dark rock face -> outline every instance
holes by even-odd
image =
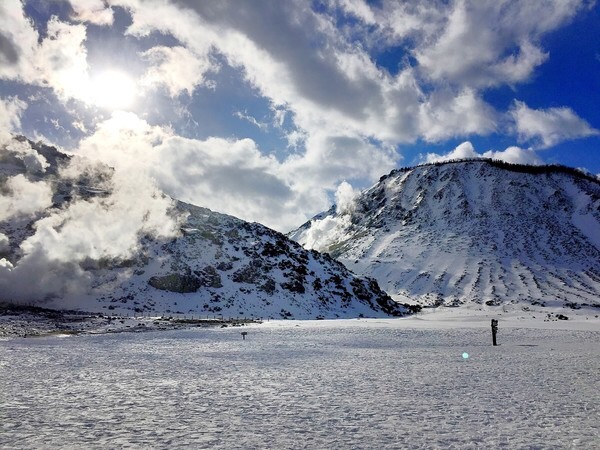
[[[190,293],[198,291],[202,284],[198,278],[194,276],[174,273],[162,276],[154,276],[150,278],[148,282],[150,286],[154,287],[154,288],[171,292],[182,293]]]
[[[211,266],[207,266],[202,269],[195,271],[194,273],[198,278],[201,285],[204,286],[214,288],[219,288],[223,287],[221,276],[215,267]]]

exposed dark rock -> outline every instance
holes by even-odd
[[[182,293],[189,293],[196,292],[202,285],[201,281],[196,276],[188,275],[184,275],[176,273],[172,273],[164,276],[153,276],[148,280],[149,285],[157,289],[173,292]]]
[[[202,286],[214,288],[220,288],[223,286],[221,276],[217,270],[212,266],[207,266],[200,270],[194,271],[194,273],[198,278],[199,281]]]

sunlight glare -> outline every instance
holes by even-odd
[[[136,94],[136,86],[133,79],[125,73],[117,70],[107,70],[92,78],[91,87],[93,103],[97,106],[113,110],[125,109],[133,105]]]

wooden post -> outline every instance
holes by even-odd
[[[493,342],[493,346],[497,346],[497,339],[496,341],[498,326],[498,320],[496,319],[491,319],[492,336]]]

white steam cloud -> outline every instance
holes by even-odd
[[[25,166],[26,171],[33,174],[44,173],[49,164],[44,156],[40,154],[30,146],[30,142],[12,139],[4,147],[4,152],[13,156],[22,161]]]
[[[305,230],[298,236],[298,240],[306,249],[314,249],[320,251],[328,251],[328,246],[331,241],[341,241],[346,232],[351,224],[351,215],[355,208],[356,203],[355,200],[361,191],[355,190],[348,182],[343,181],[338,187],[335,193],[336,210],[337,216],[327,216],[321,219],[313,219],[309,228]]]
[[[0,222],[16,216],[30,216],[52,205],[52,189],[45,181],[33,182],[29,181],[23,174],[8,178],[1,189],[6,192],[0,195]]]
[[[353,189],[353,188],[347,181],[343,181],[338,187],[335,193],[336,210],[338,214],[342,214],[351,213],[354,209],[355,203],[355,199],[360,192]]]
[[[72,203],[65,209],[56,210],[47,217],[37,221],[35,225],[36,233],[21,244],[22,250],[28,255],[40,250],[52,256],[53,260],[64,262],[107,259],[125,259],[136,252],[140,235],[149,234],[158,238],[171,236],[175,233],[174,222],[165,218],[172,204],[170,199],[161,195],[148,179],[136,179],[117,171],[113,177],[114,188],[108,197],[99,196],[88,200],[80,199]]]
[[[140,240],[144,235],[159,239],[173,237],[178,233],[179,221],[173,213],[173,200],[161,193],[150,178],[144,174],[120,168],[115,169],[74,156],[67,166],[55,171],[58,175],[47,175],[40,181],[32,181],[23,173],[6,178],[0,173],[3,192],[0,198],[0,251],[4,257],[0,260],[0,300],[35,303],[51,298],[88,293],[94,284],[94,275],[89,269],[105,262],[110,266],[135,257],[141,249]],[[24,228],[21,222],[15,227],[14,219],[29,217],[29,227],[34,233],[15,240],[11,230]],[[29,150],[11,153],[27,156],[22,160],[43,162],[42,156],[29,146]],[[10,253],[10,242],[19,246],[17,251]],[[61,204],[53,207],[53,196]],[[8,166],[0,160],[0,170]],[[55,187],[54,192],[50,185],[49,179]],[[42,164],[36,168],[47,168]]]
[[[307,249],[314,249],[323,252],[328,252],[328,247],[331,242],[338,242],[342,240],[346,231],[350,225],[350,215],[345,214],[338,216],[328,216],[322,219],[315,219],[311,221],[310,227],[302,232],[297,240]]]
[[[46,159],[30,146],[28,142],[14,139],[4,136],[0,141],[0,168],[5,169],[0,172],[0,222],[5,221],[14,217],[19,218],[26,216],[32,216],[52,205],[53,190],[51,185],[44,180],[32,181],[24,173],[16,173],[20,164],[27,174],[39,174],[44,172],[48,166]]]

